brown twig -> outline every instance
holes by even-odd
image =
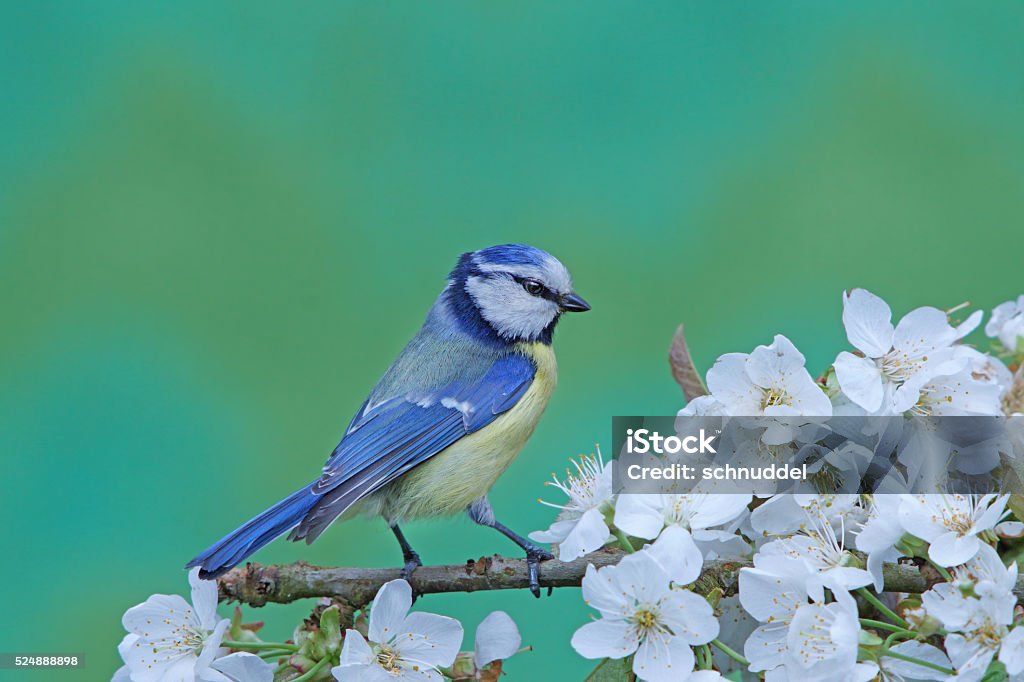
[[[263,565],[251,563],[231,571],[219,579],[221,601],[240,601],[255,607],[269,603],[289,603],[300,599],[328,597],[353,610],[366,606],[383,583],[400,577],[400,569],[376,568],[326,568],[300,562],[286,565]],[[423,566],[414,573],[411,582],[418,595],[529,588],[526,560],[492,556],[470,561],[462,565]],[[553,560],[542,563],[540,583],[544,587],[579,587],[589,564],[600,567],[616,564],[625,554],[619,549],[606,549],[569,562]],[[694,588],[703,595],[719,587],[727,595],[737,593],[739,569],[751,564],[740,562],[708,561]],[[921,593],[929,586],[916,566],[908,564],[886,564],[884,568],[885,592]],[[1018,597],[1024,597],[1024,577],[1014,589]]]

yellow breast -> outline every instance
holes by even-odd
[[[462,513],[469,504],[487,492],[515,458],[532,434],[557,384],[557,364],[551,346],[539,343],[522,343],[517,345],[518,350],[532,359],[536,366],[536,373],[530,386],[513,408],[499,416],[489,425],[463,438],[367,500],[362,509],[365,513],[380,514],[390,521],[400,522],[406,519]]]

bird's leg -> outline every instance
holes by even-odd
[[[389,526],[399,543],[403,554],[404,566],[401,573],[401,577],[408,582],[411,578],[414,571],[423,564],[417,552],[413,549],[396,523],[390,523]]]
[[[493,510],[486,496],[482,496],[472,503],[467,510],[469,517],[476,523],[497,530],[510,539],[526,552],[531,593],[536,597],[540,598],[539,571],[539,563],[548,560],[555,558],[550,552],[522,537],[495,519]]]

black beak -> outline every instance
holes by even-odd
[[[591,306],[581,297],[574,293],[571,293],[560,296],[559,300],[559,305],[562,311],[567,312],[585,312],[591,310]]]

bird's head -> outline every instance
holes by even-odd
[[[446,292],[457,316],[464,322],[485,324],[491,332],[506,341],[550,341],[554,327],[563,312],[585,312],[591,308],[573,289],[570,275],[564,265],[554,257],[541,249],[517,244],[510,244],[491,247],[463,254],[450,275]]]

